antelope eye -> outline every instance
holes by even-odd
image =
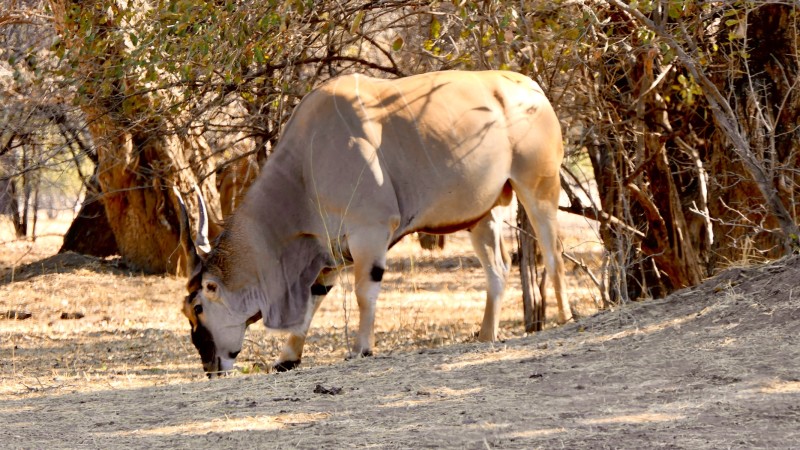
[[[194,313],[197,315],[201,314],[203,312],[203,308],[201,304],[198,304],[194,306]]]

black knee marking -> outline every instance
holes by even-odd
[[[333,290],[333,286],[328,286],[320,284],[313,284],[311,287],[311,294],[315,296],[323,296],[327,294],[332,288]]]
[[[382,280],[385,269],[377,266],[373,266],[371,271],[370,274],[372,281],[377,282],[381,282]]]
[[[294,361],[283,361],[277,362],[272,366],[276,372],[286,372],[294,369],[300,365],[301,361],[299,359]]]

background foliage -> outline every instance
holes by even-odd
[[[196,182],[211,201],[217,222],[229,214],[271,150],[292,110],[306,93],[329,78],[355,72],[388,78],[446,69],[509,69],[529,75],[543,86],[561,118],[569,155],[562,182],[571,202],[563,209],[598,220],[607,258],[597,283],[608,303],[663,294],[695,283],[724,266],[783,255],[797,248],[798,91],[797,5],[791,2],[662,0],[633,2],[582,0],[540,1],[345,1],[49,0],[3,0],[0,16],[0,185],[7,193],[0,205],[13,215],[21,236],[30,233],[25,211],[36,208],[47,170],[63,173],[68,168],[79,176],[86,192],[79,232],[91,231],[98,254],[120,252],[131,264],[148,271],[174,271],[182,265],[175,255],[177,223],[170,187],[177,184],[185,193]],[[64,244],[72,249],[88,238],[78,232]]]

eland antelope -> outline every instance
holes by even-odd
[[[197,240],[191,240],[185,204],[175,189],[181,212],[181,242],[187,254],[188,292],[182,309],[192,325],[192,338],[208,375],[231,370],[249,324],[261,319],[268,328],[286,330],[291,334],[274,368],[287,371],[299,364],[308,327],[321,299],[330,290],[340,269],[352,265],[355,293],[360,314],[354,354],[368,356],[373,352],[375,310],[388,249],[405,235],[417,231],[439,234],[468,229],[488,282],[486,307],[478,339],[492,342],[497,336],[500,308],[509,266],[502,247],[499,224],[491,208],[510,203],[512,192],[516,193],[533,225],[544,252],[547,271],[554,284],[560,324],[573,318],[564,293],[564,270],[558,242],[556,216],[560,191],[559,169],[563,156],[560,123],[539,85],[521,74],[503,71],[466,72],[449,70],[388,81],[354,74],[333,79],[307,95],[297,107],[271,157],[211,249],[208,244],[203,200]]]

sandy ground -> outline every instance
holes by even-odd
[[[483,275],[474,258],[457,240],[444,254],[430,255],[405,242],[390,257],[390,268],[379,308],[377,357],[344,361],[346,336],[357,324],[354,301],[345,288],[336,288],[316,319],[301,369],[287,373],[265,373],[283,338],[252,326],[235,376],[207,381],[188,337],[188,325],[178,310],[184,280],[135,274],[115,260],[98,260],[72,255],[52,257],[54,245],[41,238],[37,243],[6,243],[0,256],[0,314],[16,311],[32,314],[26,320],[0,319],[0,447],[11,448],[514,448],[800,448],[800,293],[792,292],[800,279],[800,258],[789,258],[764,266],[728,271],[699,286],[660,300],[643,302],[592,315],[576,323],[528,336],[521,332],[518,275],[513,273],[502,325],[505,341],[489,345],[473,342],[483,309]],[[586,313],[592,309],[585,278],[573,270],[570,289]]]

